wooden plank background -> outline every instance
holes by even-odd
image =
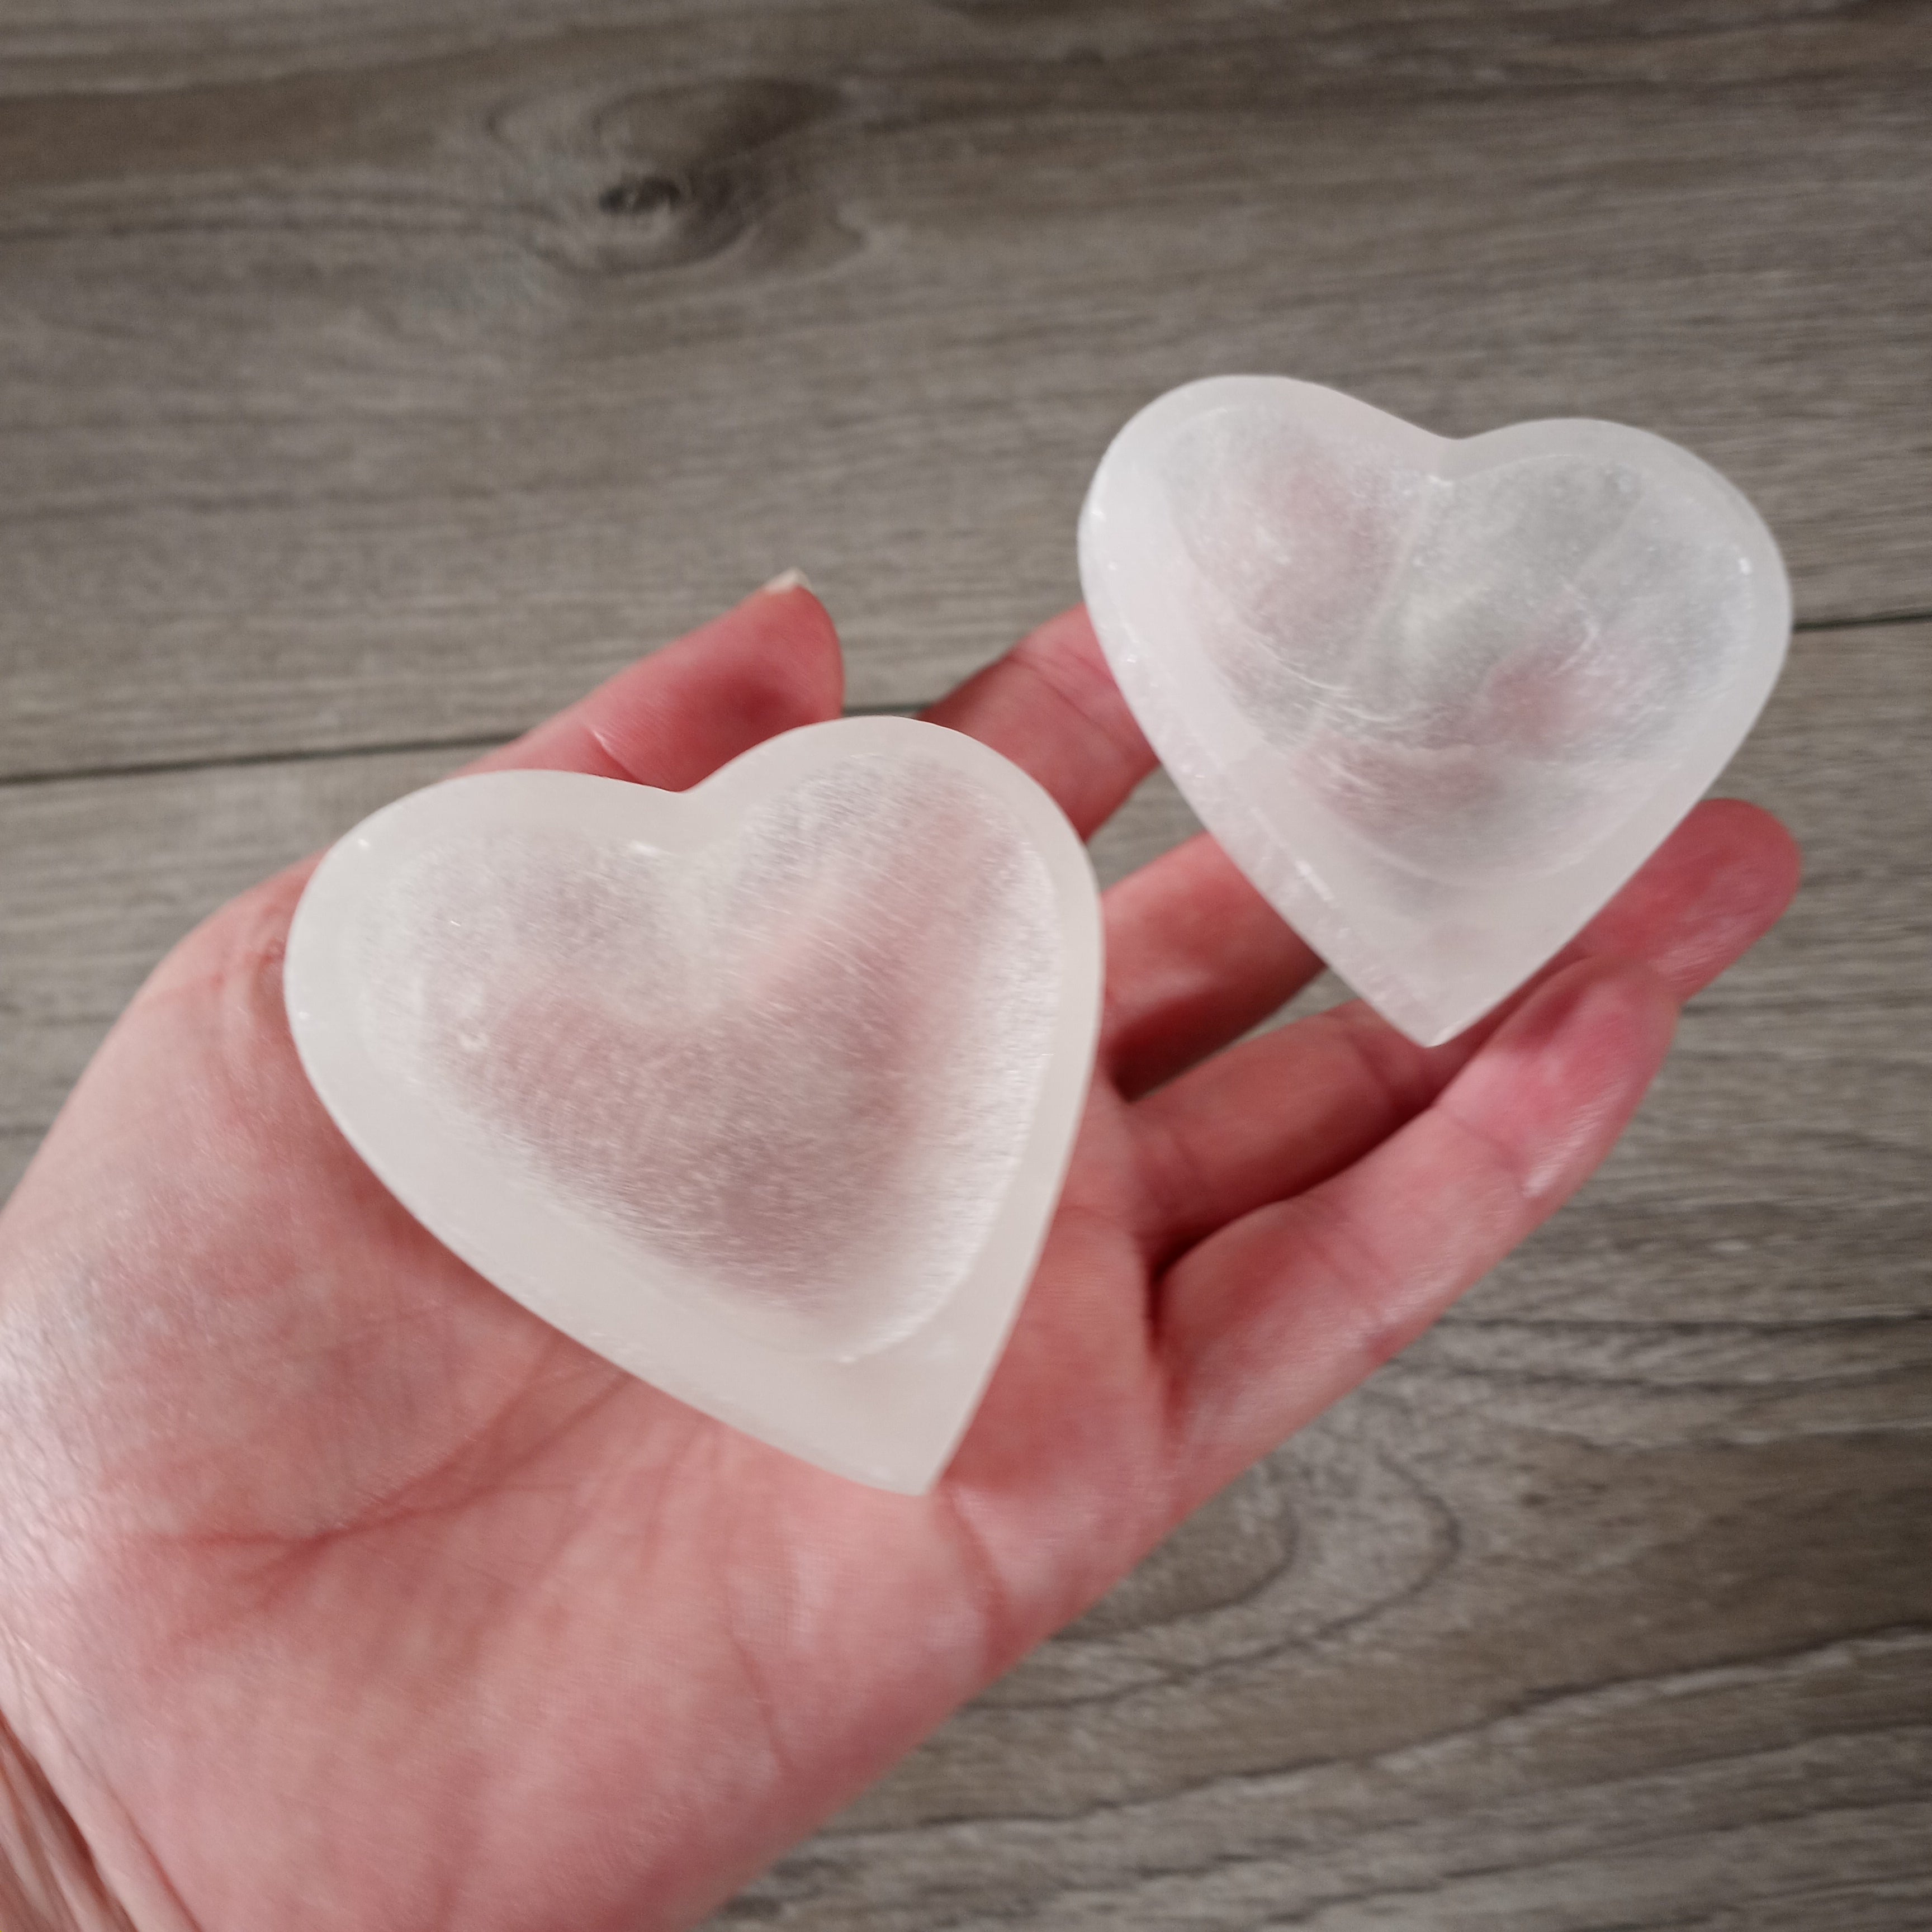
[[[1073,596],[1072,518],[1111,430],[1158,389],[1202,373],[1276,369],[1340,386],[1449,433],[1544,413],[1606,415],[1688,441],[1758,500],[1788,550],[1802,620],[1787,678],[1724,787],[1784,812],[1808,848],[1808,885],[1786,926],[1692,1012],[1658,1093],[1601,1179],[1436,1332],[1259,1469],[716,1922],[807,1932],[1264,1928],[1898,1930],[1932,1924],[1932,1310],[1927,860],[1932,842],[1932,8],[1915,0],[1034,0],[831,5],[749,0],[10,0],[0,15],[0,1190],[9,1187],[95,1041],[160,951],[220,898],[794,562],[812,572],[848,638],[855,705],[916,705]],[[1098,843],[1110,876],[1178,837],[1186,812],[1156,779]]]

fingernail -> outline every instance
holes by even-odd
[[[812,586],[808,579],[801,569],[794,567],[779,573],[761,586],[760,594],[770,596],[781,595],[797,590],[811,590]]]

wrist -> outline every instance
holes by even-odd
[[[110,1892],[85,1839],[36,1761],[0,1717],[0,1927],[16,1932],[136,1932],[133,1922]]]

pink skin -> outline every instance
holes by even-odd
[[[1416,1049],[1358,1006],[1231,1047],[1318,965],[1205,838],[1159,859],[1109,895],[1108,1004],[1100,1064],[1066,1195],[1013,1341],[951,1472],[926,1498],[884,1496],[821,1474],[698,1416],[549,1330],[454,1258],[396,1205],[343,1142],[301,1076],[283,1016],[279,960],[304,866],[218,911],[165,960],[100,1050],[0,1222],[0,1700],[139,1926],[598,1932],[688,1924],[890,1765],[964,1700],[1105,1590],[1192,1508],[1400,1348],[1574,1191],[1607,1153],[1665,1054],[1678,1003],[1742,953],[1780,914],[1796,884],[1796,852],[1775,822],[1744,805],[1700,807],[1612,905],[1510,1011],[1444,1048]],[[490,758],[683,788],[774,731],[837,715],[842,668],[831,622],[807,591],[759,595]],[[1153,764],[1077,610],[1053,621],[933,712],[1014,758],[1090,832]]]

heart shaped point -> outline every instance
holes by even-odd
[[[904,1491],[928,1487],[966,1425],[1016,1312],[1058,1193],[1088,1082],[1100,1005],[1098,897],[1084,848],[1052,800],[1018,768],[964,736],[906,719],[878,718],[808,728],[771,740],[682,795],[577,774],[526,771],[457,778],[398,801],[348,834],[317,868],[292,925],[284,978],[295,1041],[313,1084],[351,1142],[402,1204],[455,1252],[535,1312],[640,1377],[751,1434],[856,1480]]]
[[[1728,763],[1776,682],[1790,632],[1790,588],[1774,541],[1747,500],[1713,469],[1664,439],[1610,422],[1558,420],[1518,424],[1460,442],[1436,436],[1338,392],[1283,377],[1226,376],[1192,383],[1156,400],[1121,430],[1099,466],[1080,522],[1082,584],[1101,645],[1142,728],[1202,822],[1275,908],[1384,1017],[1425,1046],[1462,1031],[1548,960],[1628,879]]]

